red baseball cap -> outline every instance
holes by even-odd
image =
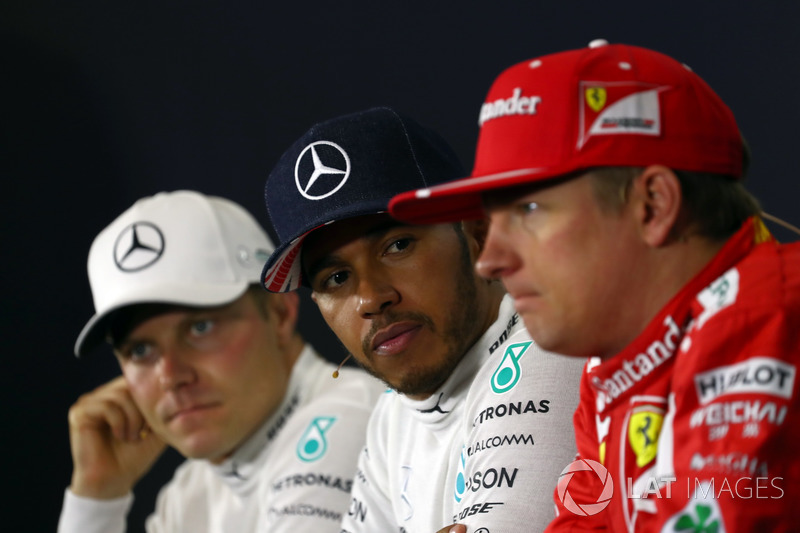
[[[658,163],[677,170],[714,173],[740,178],[743,173],[743,141],[732,112],[709,86],[687,66],[663,54],[648,49],[596,40],[587,48],[557,53],[518,63],[502,72],[491,87],[479,115],[480,130],[474,167],[471,176],[433,187],[406,192],[395,196],[389,204],[390,213],[399,220],[428,224],[483,216],[481,193],[490,190],[553,179],[578,171],[604,166],[646,166]]]

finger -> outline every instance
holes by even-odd
[[[124,439],[134,441],[141,439],[142,429],[147,427],[146,421],[131,395],[129,386],[123,377],[119,377],[96,389],[93,393],[99,401],[113,402],[115,406],[123,411],[125,416]]]
[[[74,405],[69,414],[70,425],[80,432],[87,430],[100,432],[109,431],[116,440],[126,440],[127,421],[123,410],[117,406],[115,402],[102,398],[91,398],[93,399]]]
[[[141,415],[132,403],[129,397],[107,391],[89,393],[81,397],[69,410],[69,422],[71,427],[78,431],[86,430],[101,431],[109,430],[117,440],[128,440],[131,433],[137,434],[144,422]]]
[[[131,409],[129,403],[112,400],[107,400],[106,403],[109,415],[109,420],[117,438],[123,441],[133,441],[138,439],[138,431],[143,422],[140,413],[135,409]]]
[[[110,397],[115,401],[117,406],[124,411],[127,423],[126,432],[126,438],[132,441],[141,440],[143,429],[148,427],[143,415],[134,400],[127,385],[123,388],[116,388],[111,391]]]
[[[466,526],[459,524],[454,525],[445,527],[438,531],[437,533],[467,533]]]

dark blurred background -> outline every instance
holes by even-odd
[[[74,340],[93,310],[84,267],[93,236],[138,198],[162,190],[190,188],[235,199],[267,225],[262,183],[282,152],[314,122],[375,105],[391,105],[442,133],[471,168],[479,107],[492,80],[506,66],[538,55],[584,46],[597,37],[655,48],[690,65],[715,88],[734,111],[754,154],[748,185],[771,213],[800,225],[794,157],[800,121],[800,30],[800,2],[714,2],[440,1],[324,2],[102,1],[4,0],[0,5],[0,174],[2,181],[2,326],[6,369],[2,374],[2,455],[5,489],[2,531],[53,532],[71,470],[66,413],[76,397],[119,372],[109,352],[86,362],[71,357]],[[139,486],[130,531],[140,531],[158,486],[168,479],[177,457],[169,453]],[[333,360],[343,353],[306,298],[300,330]],[[784,240],[795,240],[779,228],[775,233]]]

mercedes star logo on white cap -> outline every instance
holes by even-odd
[[[150,222],[136,222],[126,227],[117,238],[114,247],[114,260],[119,269],[126,272],[136,272],[149,266],[160,258],[164,250],[164,239],[160,230]]]

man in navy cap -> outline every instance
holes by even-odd
[[[372,414],[344,531],[353,532],[399,531],[432,532],[458,521],[474,530],[512,531],[524,523],[527,531],[541,530],[553,516],[551,494],[561,469],[574,455],[571,417],[577,403],[576,389],[583,362],[541,351],[531,340],[499,282],[482,280],[473,269],[485,239],[486,221],[418,226],[399,223],[386,214],[389,200],[400,191],[436,184],[463,175],[463,169],[451,149],[437,134],[388,108],[377,108],[332,119],[314,126],[284,153],[266,182],[265,201],[280,243],[264,267],[264,287],[277,293],[307,286],[326,321],[358,363],[390,386]]]

